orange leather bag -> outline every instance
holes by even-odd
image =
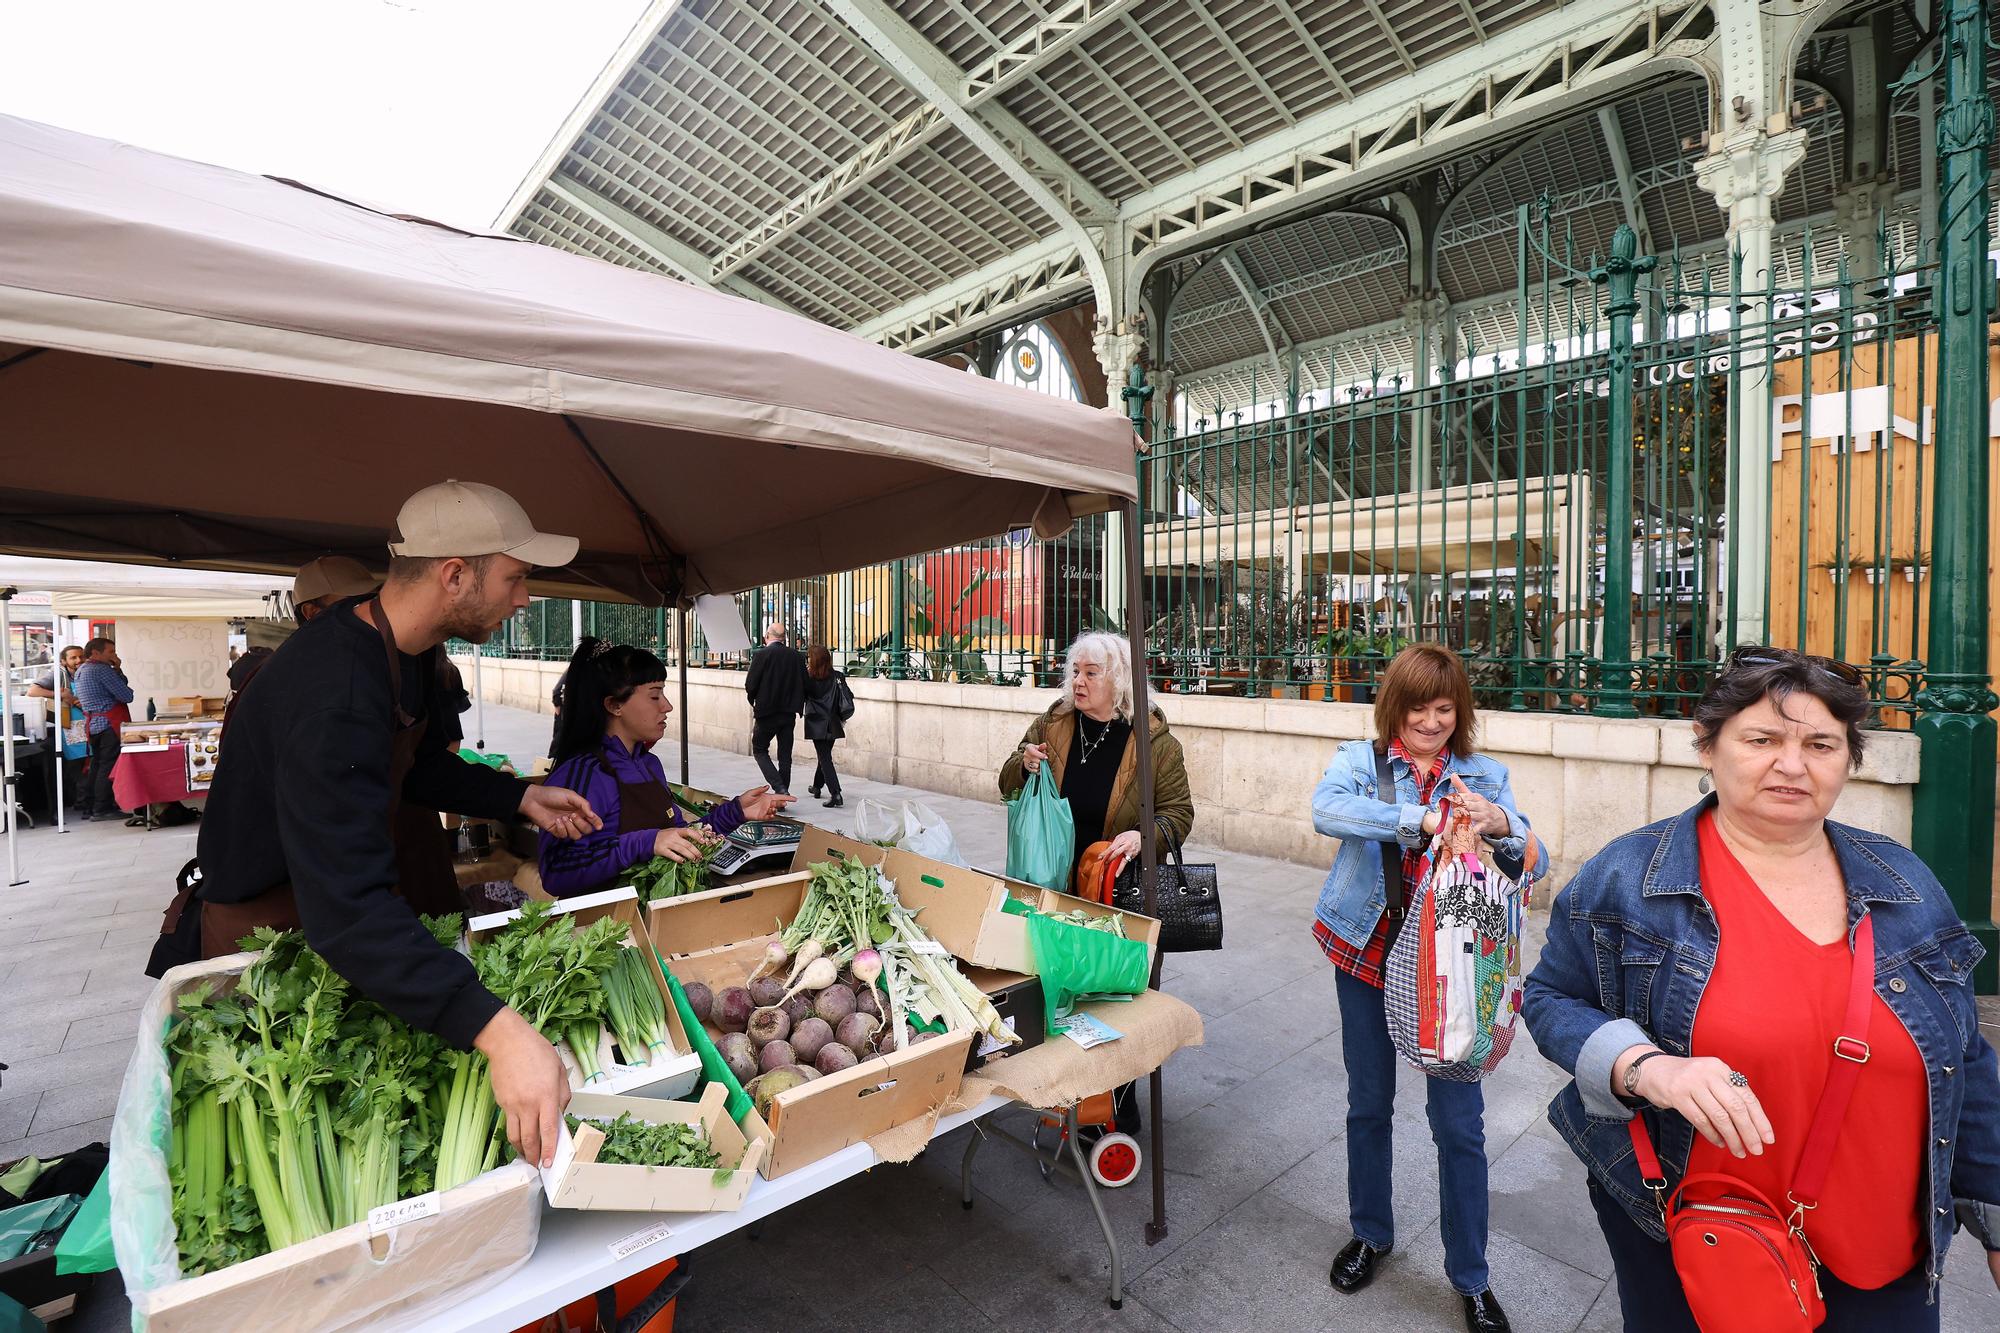
[[[1075,896],[1097,903],[1109,904],[1112,899],[1112,889],[1117,873],[1117,866],[1111,855],[1113,842],[1106,840],[1093,843],[1086,847],[1078,866],[1073,887]]]

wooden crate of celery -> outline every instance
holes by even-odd
[[[764,1173],[770,1179],[931,1112],[955,1093],[975,1033],[1012,1040],[991,1004],[894,896],[875,868],[838,857],[799,875],[650,904],[650,928],[655,944],[683,985],[691,1010],[716,1032],[716,1046],[755,1102],[744,1123],[772,1144]],[[925,1020],[938,1020],[942,1036],[917,1028]]]
[[[354,994],[296,933],[259,932],[262,951],[173,970],[142,1013],[142,1032],[164,1036],[139,1043],[113,1128],[113,1233],[134,1309],[153,1330],[253,1326],[278,1307],[300,1327],[335,1329],[406,1317],[454,1289],[499,1276],[532,1253],[539,1219],[534,1170],[508,1157],[483,1056],[452,1051]],[[471,944],[470,953],[483,983],[548,1035],[607,1020],[608,982],[636,956],[658,974],[649,949],[631,948],[636,910],[628,894],[623,910],[583,924],[540,903]],[[458,941],[457,917],[430,920],[442,943]]]
[[[553,966],[561,950],[571,947],[559,931],[518,930],[515,922],[567,922],[588,945],[585,966],[601,979],[601,998],[555,1010],[536,1025],[559,1046],[574,1089],[669,1099],[684,1096],[700,1079],[700,1059],[693,1052],[650,946],[634,890],[624,887],[553,902],[534,901],[517,910],[473,918],[466,932],[476,954],[489,947],[501,951],[500,971],[511,974],[540,975]]]

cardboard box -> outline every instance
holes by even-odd
[[[567,1111],[585,1121],[572,1137],[565,1120],[552,1166],[541,1173],[550,1206],[567,1209],[679,1212],[736,1211],[742,1206],[768,1150],[768,1141],[747,1139],[725,1112],[726,1091],[719,1083],[709,1083],[698,1103],[667,1101],[583,1092],[574,1095]],[[592,1117],[612,1121],[622,1114],[651,1124],[678,1122],[702,1124],[723,1165],[716,1169],[600,1164],[595,1159],[606,1136],[587,1121]]]
[[[647,975],[659,991],[665,1009],[670,1051],[656,1054],[649,1065],[623,1065],[612,1063],[612,1044],[608,1027],[601,1035],[598,1055],[605,1076],[589,1085],[589,1091],[666,1099],[680,1098],[691,1091],[700,1078],[700,1057],[694,1053],[652,950],[651,942],[635,891],[624,887],[557,901],[556,913],[569,916],[579,928],[609,916],[627,925],[629,944],[643,952]],[[522,914],[518,910],[477,917],[468,922],[467,939],[474,943],[489,937]],[[559,1044],[573,1089],[584,1089],[583,1077],[567,1051]]]
[[[423,1197],[431,1206],[416,1216],[372,1227],[365,1221],[199,1277],[161,1279],[162,1269],[120,1243],[120,1263],[132,1305],[148,1333],[212,1333],[220,1329],[269,1327],[279,1311],[285,1326],[326,1330],[370,1328],[409,1318],[458,1292],[485,1287],[526,1262],[538,1241],[542,1196],[534,1167],[516,1161],[454,1189]],[[139,1015],[142,1040],[122,1087],[111,1141],[122,1165],[112,1178],[112,1210],[126,1236],[172,1236],[165,1106],[171,1095],[165,1056],[159,1044],[183,994],[199,985],[229,991],[255,955],[238,954],[172,969],[156,986]]]
[[[1003,1046],[984,1035],[975,1042],[969,1057],[968,1069],[977,1069],[991,1058],[1018,1053],[1042,1044],[1046,1036],[1046,1004],[1041,980],[1036,977],[969,966],[966,975],[991,1001],[1002,1018],[1020,1039],[1017,1044]]]
[[[1160,929],[1159,920],[977,870],[949,865],[910,852],[863,843],[809,825],[792,864],[798,871],[838,853],[879,867],[895,885],[898,899],[917,913],[922,928],[957,957],[976,966],[1030,976],[1035,975],[1025,918],[1001,910],[1010,896],[1045,914],[1064,914],[1079,910],[1090,916],[1122,917],[1126,937],[1144,942],[1150,964],[1156,955]]]
[[[742,1122],[752,1137],[768,1141],[768,1157],[759,1170],[770,1180],[927,1114],[957,1094],[974,1034],[961,1032],[864,1061],[836,1075],[821,1077],[776,1097],[768,1121],[753,1109]],[[803,902],[810,876],[802,871],[747,886],[732,886],[649,904],[649,926],[653,942],[681,983],[702,982],[715,991],[743,983],[762,958],[765,945],[780,924],[792,921]]]

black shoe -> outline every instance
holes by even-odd
[[[1467,1333],[1511,1333],[1511,1323],[1490,1289],[1475,1295],[1462,1296]]]
[[[818,800],[821,796],[821,789],[818,787],[808,787],[808,794],[813,798]]]
[[[82,822],[92,822],[95,818],[94,814],[90,812],[83,812],[75,816]]]
[[[838,808],[844,806],[844,800],[840,795],[836,795],[822,803],[829,808]]]
[[[1374,1277],[1379,1261],[1390,1251],[1377,1248],[1357,1238],[1349,1242],[1337,1255],[1330,1270],[1329,1279],[1333,1287],[1344,1293],[1354,1293],[1368,1285]]]

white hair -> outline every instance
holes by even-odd
[[[1088,663],[1099,666],[1112,680],[1114,687],[1114,709],[1118,718],[1131,722],[1134,709],[1133,670],[1128,641],[1122,636],[1108,632],[1092,631],[1079,635],[1066,652],[1064,694],[1059,706],[1062,711],[1074,709],[1074,699],[1071,690],[1081,664]]]

